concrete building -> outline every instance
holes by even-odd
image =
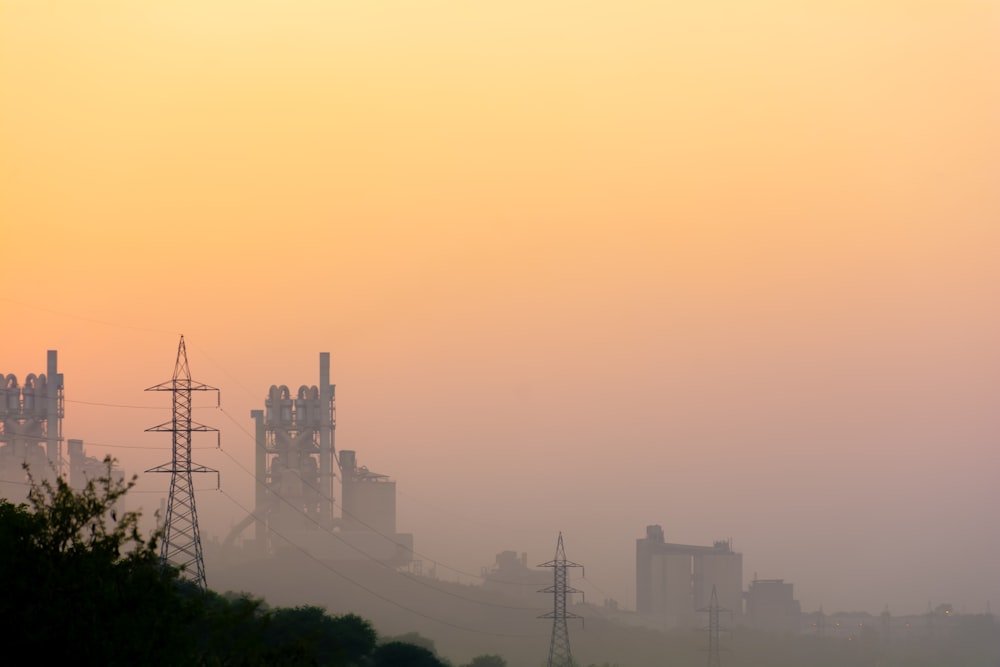
[[[698,623],[698,610],[709,607],[712,588],[716,588],[719,604],[733,615],[734,620],[740,619],[742,611],[742,555],[732,550],[730,540],[718,541],[711,546],[702,546],[666,543],[661,525],[651,525],[646,527],[646,537],[636,540],[636,602],[637,612],[664,617],[667,627],[681,627]]]
[[[339,459],[342,475],[342,521],[341,526],[343,530],[373,530],[384,533],[396,533],[396,483],[386,475],[372,472],[365,467],[357,465],[356,452],[352,450],[342,450]]]
[[[749,624],[754,628],[773,632],[790,633],[799,632],[801,610],[799,602],[794,599],[793,584],[780,579],[767,579],[763,580],[755,578],[751,583],[746,596],[746,614]]]
[[[370,471],[367,467],[358,465],[355,450],[342,450],[338,458],[341,475],[341,517],[334,520],[339,529],[341,539],[362,547],[363,553],[358,550],[344,549],[345,544],[340,544],[336,552],[340,559],[354,560],[369,555],[384,562],[397,566],[408,566],[413,558],[413,535],[397,533],[396,518],[396,483],[386,475]]]

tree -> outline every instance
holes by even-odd
[[[0,500],[0,580],[4,594],[0,598],[0,626],[5,627],[7,651],[45,657],[47,662],[79,662],[101,664],[175,664],[192,647],[184,631],[197,613],[198,596],[181,582],[175,569],[162,566],[157,551],[158,532],[144,537],[139,530],[139,513],[113,514],[112,507],[135,483],[135,478],[128,482],[114,481],[110,473],[112,461],[107,458],[108,474],[87,484],[81,492],[74,491],[65,480],[31,482],[27,504],[16,505]]]
[[[475,657],[466,665],[463,667],[507,667],[507,661],[499,655],[493,654],[484,654]]]
[[[369,622],[355,615],[331,616],[318,606],[269,609],[264,601],[245,594],[220,594],[202,589],[181,577],[178,569],[162,564],[158,554],[159,531],[144,537],[139,529],[139,514],[131,511],[118,516],[111,508],[136,482],[114,481],[110,473],[113,460],[107,458],[108,474],[87,484],[81,492],[74,491],[64,480],[31,482],[28,503],[16,505],[0,499],[0,627],[4,628],[4,650],[23,659],[55,664],[146,665],[190,665],[212,667],[227,665],[325,666],[440,667],[446,665],[433,654],[433,642],[414,634],[414,638],[428,642],[429,649],[396,641],[376,647],[377,635]]]
[[[426,649],[433,654],[437,654],[435,643],[432,639],[424,636],[417,632],[409,632],[399,635],[384,637],[381,643],[385,644],[395,642],[415,645]]]
[[[379,645],[372,654],[372,667],[448,667],[447,663],[443,662],[430,650],[422,646],[400,641],[393,641]]]
[[[273,648],[288,652],[298,648],[320,665],[356,665],[362,663],[375,649],[377,637],[375,630],[368,621],[356,615],[330,616],[320,606],[302,606],[293,608],[279,608],[272,611],[265,632],[265,639]]]
[[[284,665],[288,666],[313,665],[348,667],[364,664],[376,645],[376,634],[369,622],[355,615],[329,616],[322,608],[313,606],[269,609],[264,601],[245,594],[228,593],[224,595],[207,592],[202,616],[195,620],[192,630],[198,639],[196,654],[192,659],[198,665]]]

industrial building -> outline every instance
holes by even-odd
[[[64,388],[64,375],[58,371],[58,351],[48,349],[46,374],[27,374],[22,385],[14,374],[0,375],[0,497],[16,503],[25,501],[29,490],[27,465],[35,482],[47,481],[53,484],[57,476],[64,476],[72,488],[79,490],[84,488],[89,480],[110,477],[113,482],[120,483],[124,481],[124,472],[116,466],[109,468],[106,462],[86,455],[83,440],[69,439],[65,457],[63,448]],[[121,498],[115,510],[123,511]]]
[[[881,614],[875,615],[865,612],[837,612],[829,615],[824,613],[822,607],[814,612],[800,614],[799,633],[852,640],[876,633],[879,642],[883,648],[929,639],[953,636],[961,625],[962,614],[955,613],[953,605],[945,602],[931,608],[929,603],[926,613],[895,616],[891,614],[887,605]],[[988,610],[986,616],[992,616]]]
[[[511,549],[497,553],[495,563],[492,567],[485,567],[481,568],[484,590],[500,592],[510,597],[517,597],[529,599],[534,599],[539,589],[552,583],[552,572],[528,567],[527,553],[523,552],[519,554]]]
[[[67,450],[69,462],[69,483],[72,488],[78,490],[84,489],[89,481],[109,478],[113,486],[120,485],[125,486],[125,473],[118,465],[113,463],[109,466],[108,461],[87,455],[84,446],[84,441],[79,439],[67,439]],[[125,496],[120,496],[109,509],[123,515],[126,508]]]
[[[646,537],[636,540],[636,602],[637,612],[662,617],[668,627],[681,627],[697,623],[697,610],[709,607],[713,586],[716,590],[719,604],[738,621],[742,612],[742,555],[733,551],[730,540],[717,541],[711,546],[697,546],[665,542],[663,530],[659,524],[646,527]]]
[[[47,353],[47,368],[44,374],[29,373],[21,384],[14,374],[0,375],[0,496],[17,503],[26,500],[28,475],[23,466],[27,464],[34,479],[52,481],[62,473],[62,419],[64,414],[63,377],[57,368],[57,351],[50,349]]]
[[[373,472],[358,464],[355,451],[345,450],[338,454],[335,447],[335,385],[330,383],[330,354],[324,351],[320,356],[319,385],[301,385],[294,395],[286,385],[271,385],[263,409],[250,411],[255,423],[255,463],[257,484],[254,513],[235,526],[226,541],[231,544],[236,536],[251,525],[255,525],[255,536],[244,544],[259,554],[273,554],[290,545],[306,550],[316,557],[337,560],[357,560],[372,559],[397,566],[407,565],[412,559],[412,535],[396,533],[396,483],[386,475]],[[335,481],[339,477],[340,507],[335,504]]]
[[[746,614],[749,624],[756,629],[785,633],[797,633],[799,629],[801,609],[798,601],[794,599],[793,584],[780,579],[755,579],[751,583],[746,595]]]

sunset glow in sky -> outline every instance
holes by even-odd
[[[531,562],[547,561],[561,529],[570,559],[586,564],[588,578],[626,607],[634,606],[634,540],[658,522],[670,541],[700,544],[731,536],[744,557],[745,576],[791,580],[804,609],[923,612],[930,600],[973,613],[999,604],[1000,399],[1000,2],[911,0],[641,2],[345,2],[307,1],[51,2],[0,0],[0,302],[3,324],[0,373],[44,373],[46,349],[58,349],[66,383],[65,436],[85,440],[89,455],[114,454],[131,474],[168,460],[167,436],[142,432],[165,419],[166,396],[141,391],[170,377],[179,333],[185,334],[194,378],[221,388],[223,412],[207,408],[195,417],[221,429],[224,451],[199,450],[202,463],[222,470],[222,487],[251,505],[253,483],[228,455],[252,468],[251,409],[261,408],[270,384],[317,384],[319,351],[330,351],[338,399],[337,447],[358,450],[359,462],[398,480],[399,529],[414,533],[416,550],[475,573],[501,550],[528,551]],[[205,480],[198,501],[205,534],[222,537],[244,515]],[[152,512],[167,487],[166,476],[143,477],[134,498]]]

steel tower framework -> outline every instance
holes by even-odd
[[[562,535],[560,531],[554,559],[539,566],[553,568],[554,584],[538,592],[553,593],[553,611],[540,616],[538,618],[553,619],[553,623],[547,667],[573,667],[567,620],[584,617],[567,611],[567,595],[582,592],[568,586],[568,570],[572,567],[584,567],[579,564],[566,560]]]
[[[181,568],[200,588],[207,588],[192,477],[192,473],[214,472],[218,477],[218,471],[192,463],[191,454],[192,433],[218,430],[192,421],[192,391],[216,391],[218,400],[218,389],[191,380],[183,334],[180,340],[172,379],[149,388],[145,391],[172,391],[172,421],[145,430],[172,433],[172,460],[145,472],[171,473],[171,482],[161,546],[161,561]]]
[[[720,636],[721,632],[720,617],[720,612],[729,610],[721,607],[719,603],[716,588],[713,584],[709,607],[698,610],[709,613],[709,624],[707,630],[709,635],[708,660],[708,667],[721,667],[721,649]]]

